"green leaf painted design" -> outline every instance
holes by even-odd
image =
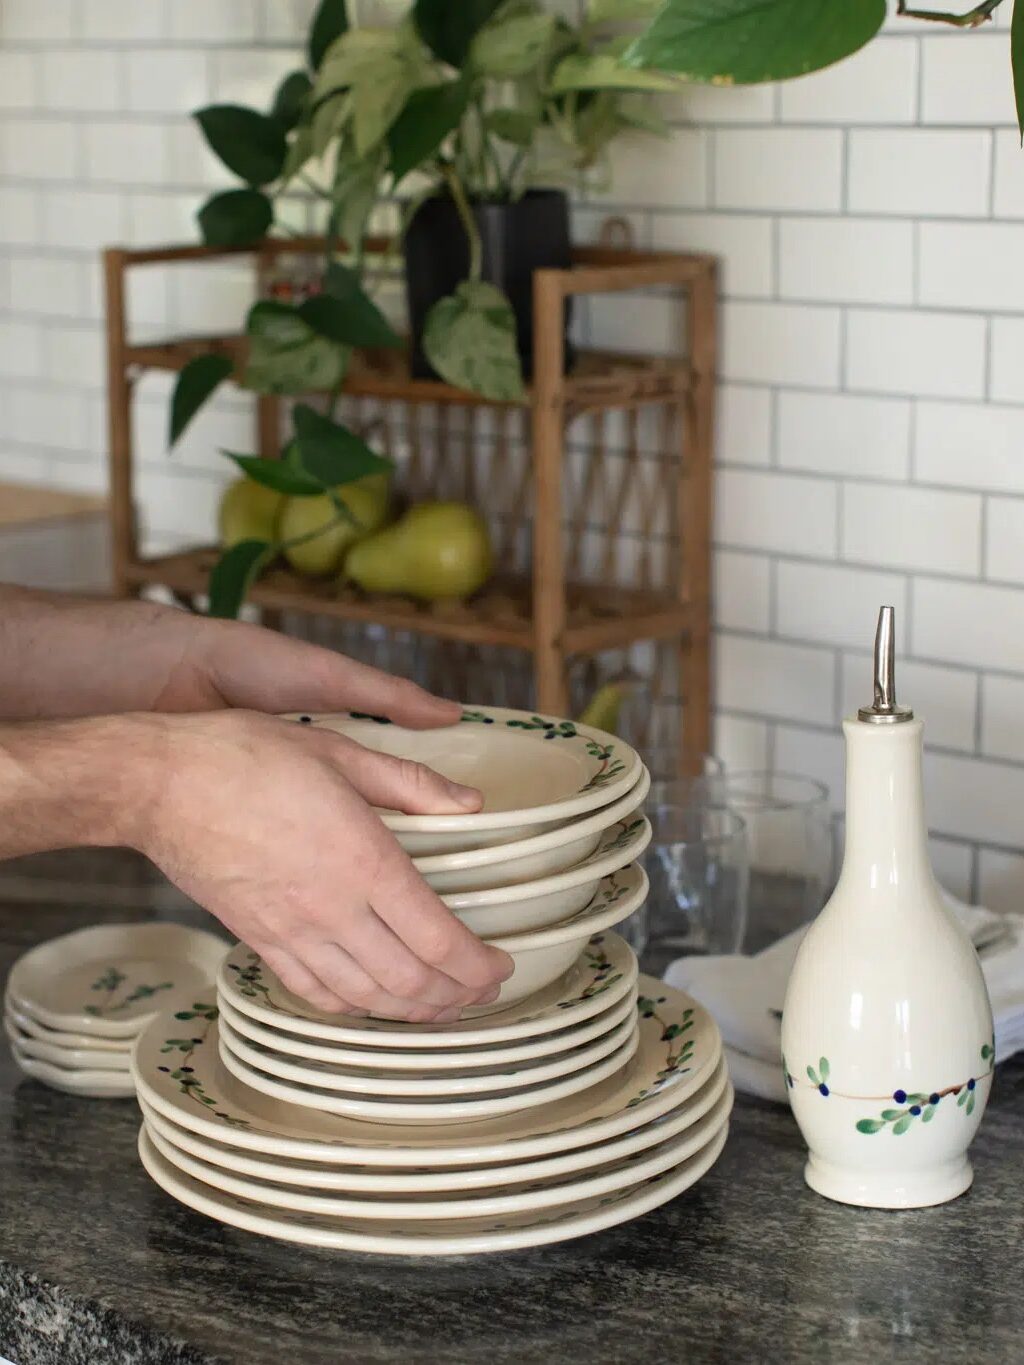
[[[195,1035],[187,1038],[167,1037],[159,1049],[161,1054],[176,1054],[177,1065],[158,1068],[176,1083],[181,1094],[204,1109],[215,1111],[215,1116],[232,1128],[249,1128],[250,1122],[217,1108],[218,1101],[208,1093],[203,1082],[190,1063],[196,1049],[204,1043],[211,1023],[218,1018],[219,1011],[215,1005],[204,1002],[194,1002],[191,1010],[176,1011],[174,1018],[184,1022],[194,1019],[202,1019],[206,1025]]]
[[[913,1121],[912,1115],[907,1114],[902,1117],[893,1124],[892,1131],[893,1135],[901,1135],[909,1129]]]
[[[830,1071],[829,1062],[824,1056],[819,1059],[819,1069],[820,1077],[822,1082],[827,1082]]]
[[[128,976],[112,965],[91,985],[91,990],[105,992],[109,999],[103,1004],[86,1003],[83,1007],[83,1012],[95,1018],[107,1017],[121,1013],[132,1005],[152,997],[159,993],[173,988],[173,982],[162,982],[154,984],[141,983],[130,989],[122,999],[116,1001],[111,997],[127,982]]]
[[[859,1132],[866,1134],[874,1134],[881,1130],[886,1124],[880,1119],[874,1119],[867,1118],[859,1120],[856,1124],[856,1127]]]

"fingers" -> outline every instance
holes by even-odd
[[[421,961],[383,921],[367,908],[365,913],[354,916],[346,927],[344,941],[345,949],[376,983],[388,993],[401,999],[445,1009],[480,1003],[491,1003],[497,996],[499,987],[495,985],[481,990],[465,986]]]
[[[382,716],[409,728],[430,728],[456,724],[462,712],[459,704],[437,698],[410,682],[318,646],[254,626],[225,622],[211,622],[205,657],[210,680],[227,705],[267,712],[356,710]]]
[[[343,947],[332,943],[321,943],[312,948],[307,957],[317,976],[329,992],[352,1001],[359,1007],[374,1014],[409,1022],[451,1021],[459,1017],[462,1009],[456,1004],[445,1009],[392,995],[377,984]]]
[[[448,780],[423,764],[372,751],[345,737],[331,734],[325,750],[348,781],[369,804],[410,814],[462,814],[479,810],[482,796],[476,790]],[[312,735],[329,733],[304,727],[303,732]]]
[[[372,892],[372,907],[419,960],[465,986],[483,991],[506,980],[515,967],[508,954],[481,941],[462,924],[425,883],[404,853],[396,849],[397,856],[383,859]]]
[[[316,976],[294,956],[284,950],[268,946],[257,949],[265,963],[272,969],[287,989],[319,1009],[329,1013],[350,1013],[355,1012],[349,1002],[334,993]]]

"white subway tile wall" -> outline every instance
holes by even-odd
[[[959,33],[892,17],[882,37],[846,63],[778,87],[688,90],[660,101],[673,135],[616,146],[610,185],[578,205],[576,235],[593,241],[607,212],[625,215],[641,245],[714,251],[723,260],[715,579],[717,749],[731,766],[797,768],[823,777],[842,809],[840,718],[870,695],[868,648],[880,599],[898,607],[904,693],[926,719],[934,857],[949,886],[1012,909],[1024,902],[1024,317],[1024,158],[1015,129],[1006,25]],[[267,103],[274,82],[295,65],[314,0],[3,0],[0,10],[0,465],[0,477],[94,490],[105,484],[102,303],[96,248],[116,240],[138,245],[192,236],[195,210],[207,192],[230,183],[189,122],[188,111],[209,99]],[[170,459],[164,450],[167,380],[147,378],[135,404],[144,532],[160,548],[209,533],[225,472],[216,448],[244,442],[250,417],[244,398],[219,399]],[[249,288],[242,272],[143,272],[132,292],[133,325],[144,334],[230,326]],[[591,340],[640,350],[677,341],[679,309],[651,295],[584,310]],[[296,200],[293,223],[305,225],[306,205]]]

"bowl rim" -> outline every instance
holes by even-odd
[[[508,934],[485,939],[489,944],[512,954],[558,946],[572,939],[579,939],[582,944],[593,936],[613,927],[631,915],[646,900],[650,882],[641,864],[634,863],[619,871],[638,873],[637,886],[619,901],[601,911],[588,913],[586,908],[572,916],[549,926],[516,934]]]

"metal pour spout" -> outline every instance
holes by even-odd
[[[863,722],[878,724],[898,723],[914,718],[912,709],[897,704],[895,688],[895,658],[894,607],[882,606],[879,611],[874,644],[873,705],[858,709],[858,719]]]

